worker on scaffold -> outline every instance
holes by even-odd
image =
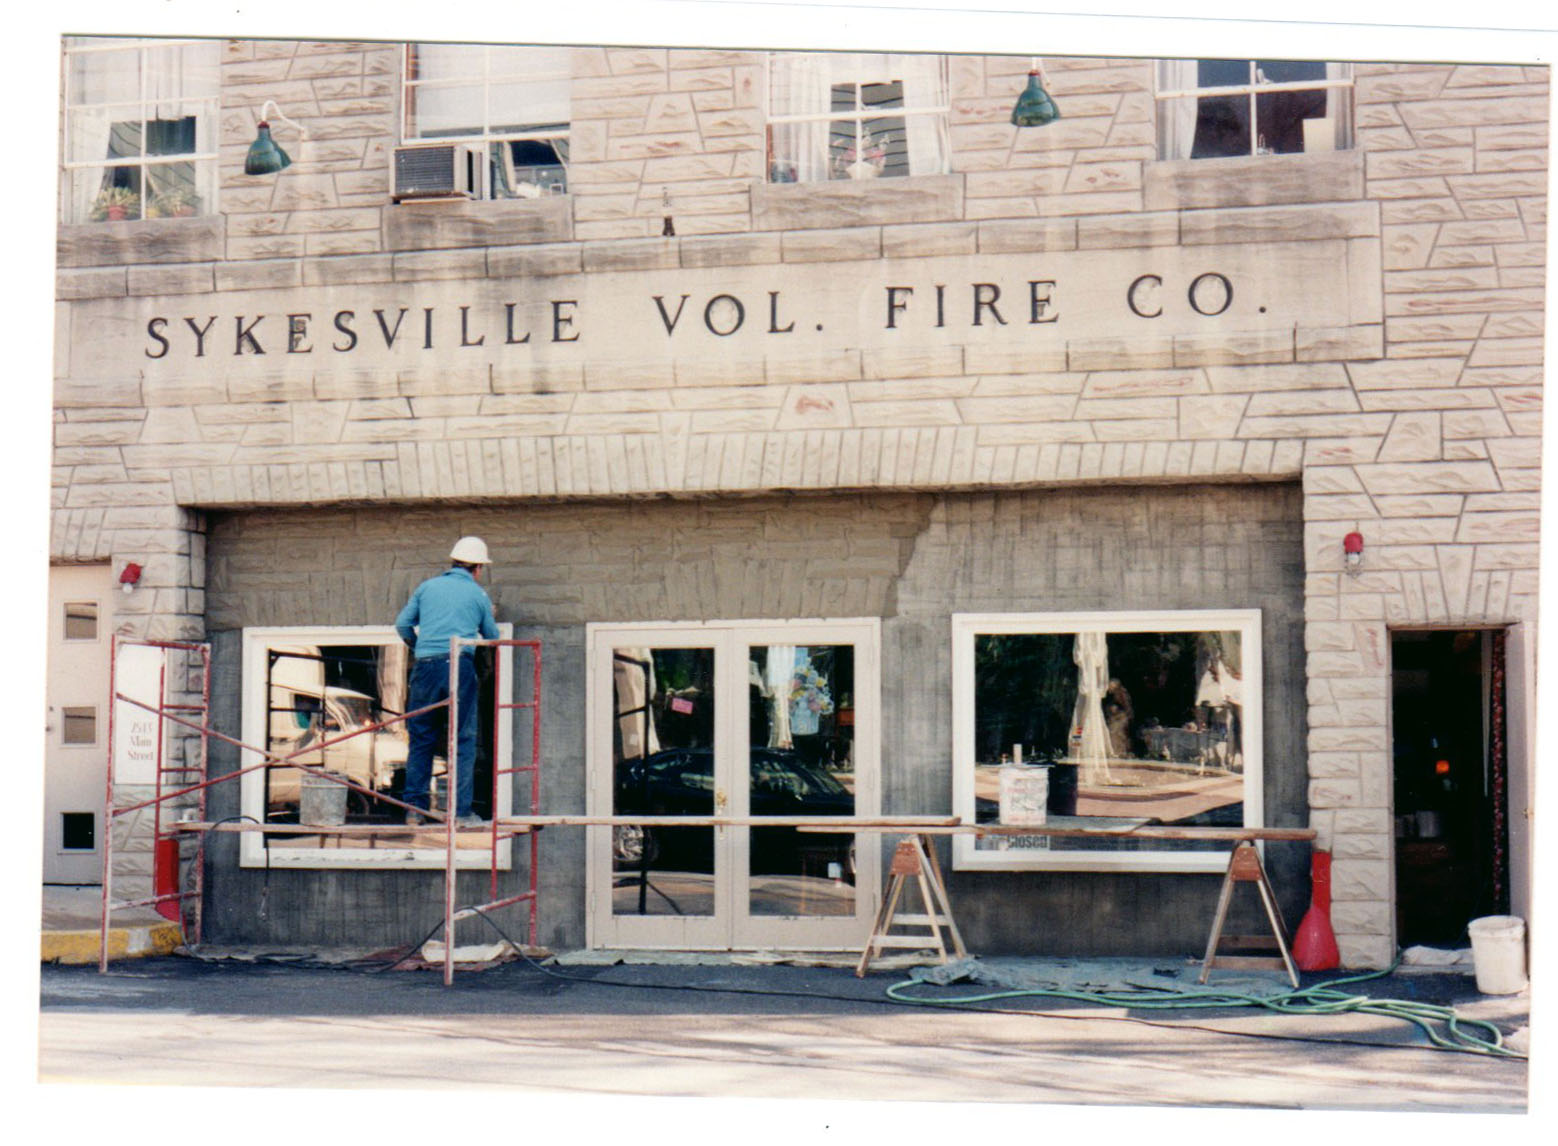
[[[396,619],[396,630],[414,654],[407,711],[415,711],[449,698],[450,639],[498,638],[492,602],[480,583],[491,562],[484,540],[470,535],[460,539],[450,552],[451,568],[417,586]],[[456,826],[477,827],[485,823],[472,812],[478,704],[474,648],[462,649],[458,671],[457,779],[453,801]],[[438,713],[433,711],[408,719],[409,748],[401,800],[413,807],[406,812],[407,825],[422,825],[429,805],[432,759],[438,736]]]

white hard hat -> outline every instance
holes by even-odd
[[[486,544],[480,537],[468,536],[458,540],[451,551],[450,558],[455,561],[472,565],[483,565],[490,564],[490,558]]]

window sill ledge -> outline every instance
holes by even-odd
[[[224,251],[226,230],[224,216],[209,215],[179,218],[61,225],[57,228],[56,249],[57,265],[61,267],[118,266],[129,264],[157,264],[210,261],[221,258]]]
[[[1357,200],[1363,198],[1363,154],[1355,150],[1324,153],[1160,161],[1144,165],[1144,206],[1147,211]]]
[[[751,197],[754,230],[762,231],[837,228],[855,226],[959,221],[963,218],[964,180],[959,174],[865,180],[753,185]]]
[[[410,201],[385,207],[385,231],[389,251],[416,251],[455,248],[499,246],[567,241],[573,238],[572,196],[562,195],[532,199],[470,200],[462,199]]]

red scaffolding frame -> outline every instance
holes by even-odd
[[[462,647],[522,648],[530,650],[531,691],[528,699],[512,700],[512,684],[505,693],[502,655],[494,658],[493,744],[500,744],[505,713],[528,710],[531,722],[529,762],[500,769],[495,751],[491,778],[492,818],[485,831],[488,836],[489,901],[457,909],[455,902],[457,857],[455,818],[448,807],[441,813],[445,831],[444,982],[451,985],[454,971],[454,924],[477,913],[528,902],[528,945],[537,945],[539,844],[532,824],[505,823],[499,807],[501,777],[530,774],[529,814],[532,819],[540,812],[541,642],[509,638],[451,641],[449,696],[444,700],[278,755],[212,729],[209,718],[211,675],[209,643],[126,639],[115,636],[111,648],[107,765],[106,770],[99,971],[107,971],[109,919],[115,909],[177,903],[180,924],[189,905],[194,943],[202,942],[205,838],[210,831],[256,831],[267,834],[368,835],[405,831],[403,827],[388,825],[277,825],[234,822],[210,823],[206,815],[206,793],[210,788],[264,768],[285,767],[307,772],[371,797],[410,810],[409,804],[330,772],[294,759],[442,708],[448,709],[446,758],[449,792],[457,790],[458,668]],[[116,808],[116,718],[121,701],[156,716],[152,797]],[[116,819],[149,807],[153,809],[153,896],[115,904],[112,898],[113,827]],[[120,691],[118,678],[120,651],[127,646],[161,649],[155,704]],[[501,840],[529,835],[528,887],[504,898],[498,895],[498,851]],[[198,704],[169,700],[168,659],[171,652],[199,656],[200,700]],[[260,761],[213,779],[206,777],[212,738],[259,755]],[[165,727],[168,723],[198,735],[199,764],[165,764]],[[193,832],[197,841],[190,888],[184,889],[178,840]],[[195,798],[194,819],[163,822],[169,803],[190,797]],[[173,891],[159,890],[171,881]]]

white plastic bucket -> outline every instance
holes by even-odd
[[[1047,819],[1048,782],[1049,766],[1003,765],[999,772],[999,813],[1001,825],[1043,826]]]
[[[1510,916],[1489,916],[1473,920],[1467,926],[1472,945],[1477,989],[1484,994],[1493,995],[1515,994],[1525,988],[1527,981],[1524,942],[1525,925],[1521,918]]]

